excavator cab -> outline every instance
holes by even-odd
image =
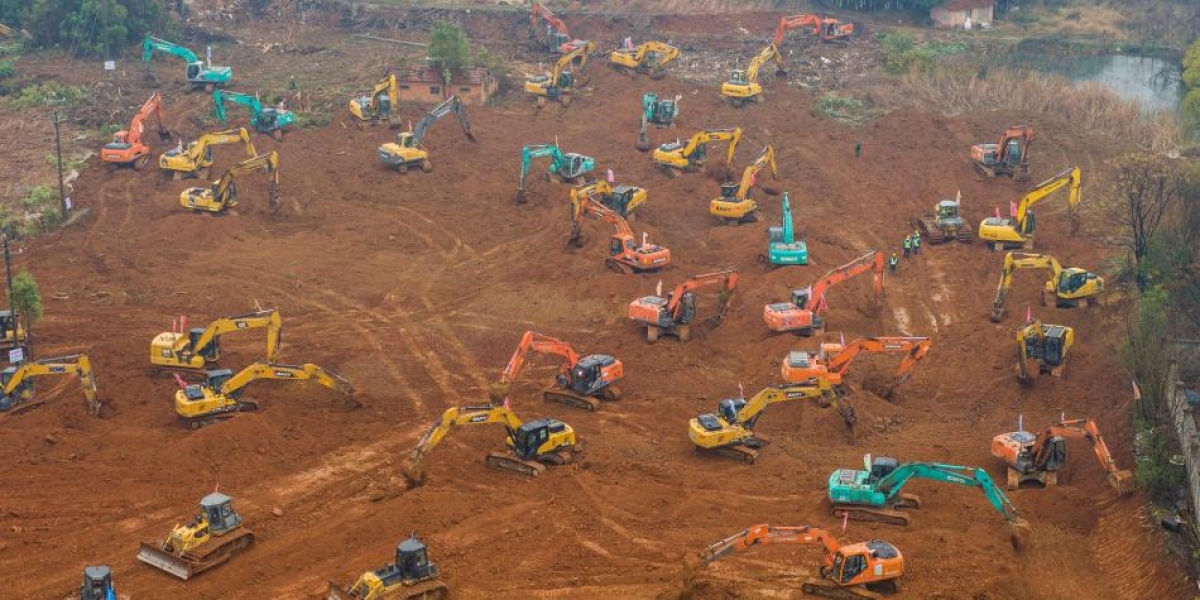
[[[613,189],[613,193],[602,198],[602,204],[624,217],[628,216],[631,211],[630,204],[634,202],[636,196],[641,189],[637,187],[624,185],[618,185]]]
[[[873,485],[886,477],[896,470],[899,465],[897,459],[890,457],[876,457],[872,459],[867,484]]]
[[[860,544],[854,544],[841,547],[834,555],[832,566],[822,569],[823,575],[843,586],[859,583],[854,581],[866,572],[865,583],[873,581],[882,573],[882,565],[876,563],[880,561],[891,560],[900,558],[900,552],[891,543],[881,540],[874,540]],[[881,573],[867,572],[873,566],[877,567]]]
[[[806,309],[809,300],[811,297],[812,291],[811,286],[805,288],[792,290],[792,302],[798,309]]]
[[[0,310],[0,349],[11,348],[25,343],[25,336],[24,331],[19,322],[15,311],[11,310]]]
[[[115,589],[112,582],[111,568],[107,566],[87,566],[84,571],[82,585],[80,589],[80,600],[116,600]]]
[[[1074,293],[1087,284],[1089,280],[1096,280],[1096,275],[1083,269],[1075,268],[1069,268],[1064,270],[1060,276],[1058,284],[1058,291],[1060,295],[1065,295]]]
[[[736,196],[740,186],[739,182],[725,182],[720,185],[720,200],[730,202],[741,202]],[[747,192],[747,198],[750,194],[749,190]]]
[[[596,354],[585,356],[579,360],[569,373],[569,377],[565,375],[560,376],[560,385],[580,395],[588,395],[596,391],[600,382],[605,384],[609,382],[603,382],[603,375],[604,369],[618,363],[613,356]]]
[[[734,85],[749,85],[747,71],[738,69],[731,72],[728,83]]]
[[[1044,337],[1041,346],[1041,360],[1046,364],[1052,366],[1058,366],[1063,362],[1068,344],[1067,339],[1067,328],[1062,326],[1050,325],[1044,331]]]
[[[189,63],[186,68],[186,78],[190,81],[195,81],[199,79],[204,64],[198,61],[197,62]]]
[[[566,430],[566,424],[554,419],[546,418],[523,423],[514,433],[513,444],[513,452],[522,460],[529,461],[536,460],[539,455],[539,449],[551,439],[552,434]]]
[[[203,356],[206,361],[214,361],[218,360],[220,353],[220,336],[217,335],[204,347],[196,349],[196,354]],[[193,328],[189,330],[188,335],[191,343],[191,347],[196,348],[196,343],[204,334],[206,330],[203,328]]]
[[[734,398],[730,399],[724,399],[719,402],[718,407],[718,412],[721,418],[728,423],[736,423],[741,409],[745,407],[748,402],[743,398]]]

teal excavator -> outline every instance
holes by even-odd
[[[214,110],[219,121],[223,124],[227,122],[225,106],[226,101],[248,107],[251,113],[251,125],[257,132],[270,135],[274,138],[280,138],[284,129],[293,125],[295,121],[295,114],[288,110],[278,107],[263,107],[257,97],[247,94],[216,89],[213,93]]]
[[[200,60],[194,52],[187,48],[164,40],[147,35],[143,42],[143,62],[149,62],[156,51],[161,52],[184,59],[187,63],[186,70],[186,80],[197,88],[202,89],[210,85],[213,89],[226,84],[232,79],[232,68],[227,66],[214,66],[207,61]]]
[[[771,265],[808,265],[808,249],[804,240],[795,240],[793,217],[788,193],[784,192],[782,200],[782,221],[780,226],[772,226],[768,228],[768,253],[759,255],[760,261]]]
[[[676,95],[673,99],[661,98],[654,92],[648,92],[643,95],[642,102],[642,114],[641,125],[638,140],[635,146],[637,150],[645,152],[651,148],[651,143],[648,134],[648,123],[660,128],[676,128],[675,120],[680,116],[679,102],[682,96]]]
[[[537,144],[524,146],[522,150],[519,191],[516,198],[517,202],[522,203],[526,202],[526,182],[533,158],[549,157],[551,161],[547,173],[548,178],[552,177],[560,182],[573,184],[578,182],[585,175],[594,169],[594,159],[590,156],[574,153],[563,153],[556,144]]]
[[[1029,529],[1028,523],[1017,515],[1017,510],[984,469],[936,463],[918,462],[899,463],[895,458],[877,457],[873,459],[868,455],[863,459],[866,470],[838,469],[831,474],[828,481],[828,495],[834,515],[860,521],[875,521],[904,526],[908,525],[910,518],[899,509],[920,508],[920,497],[901,492],[909,481],[915,478],[980,488],[992,507],[1010,524],[1012,545],[1019,550],[1025,545]]]

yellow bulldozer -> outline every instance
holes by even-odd
[[[255,542],[254,534],[243,526],[243,519],[232,507],[232,497],[215,491],[201,499],[199,513],[187,524],[174,526],[166,538],[158,543],[142,542],[138,560],[184,580],[224,563],[249,549]]]

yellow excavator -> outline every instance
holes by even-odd
[[[168,536],[161,542],[153,543],[142,542],[138,556],[138,560],[184,580],[224,563],[249,549],[255,542],[254,534],[244,526],[242,517],[233,509],[231,497],[215,491],[200,500],[200,512],[186,525],[175,525]]]
[[[679,58],[681,53],[678,48],[659,41],[647,41],[634,48],[613,50],[610,54],[610,64],[619,69],[631,73],[647,73],[651,79],[659,79],[665,75],[665,67],[670,63]]]
[[[1081,300],[1090,306],[1098,302],[1098,297],[1104,290],[1104,279],[1082,268],[1070,267],[1064,269],[1054,257],[1049,255],[1010,252],[1006,254],[1001,276],[993,303],[991,318],[992,322],[1001,322],[1004,318],[1006,297],[1011,286],[1014,272],[1019,269],[1044,269],[1050,271],[1051,277],[1045,282],[1041,296],[1042,305],[1049,305],[1048,299],[1052,297],[1059,308],[1076,307]]]
[[[768,167],[772,180],[778,180],[778,176],[773,146],[767,145],[756,160],[746,167],[740,182],[726,182],[720,185],[720,197],[710,201],[710,213],[727,224],[732,225],[757,221],[757,202],[750,198],[751,190],[758,183],[757,175],[763,168]]]
[[[17,311],[10,309],[0,310],[0,351],[5,351],[13,349],[20,346],[25,346],[27,342],[27,335],[25,329],[21,323]]]
[[[245,173],[262,170],[268,175],[268,206],[271,211],[277,210],[280,202],[279,190],[279,158],[276,150],[254,157],[233,166],[208,187],[193,187],[185,189],[180,195],[179,201],[181,206],[197,212],[219,213],[238,205],[235,179]]]
[[[635,210],[647,201],[648,195],[646,190],[637,186],[621,185],[614,186],[603,180],[599,180],[570,189],[570,195],[571,207],[577,207],[589,199],[593,199],[627,220],[631,220]]]
[[[420,486],[424,481],[423,461],[426,455],[433,450],[447,434],[457,426],[496,423],[503,424],[507,432],[506,442],[510,451],[489,453],[485,459],[486,464],[491,467],[532,477],[542,474],[548,465],[563,465],[573,463],[580,448],[575,432],[570,425],[549,417],[524,423],[511,408],[507,399],[503,404],[495,405],[456,407],[448,409],[442,416],[422,437],[412,452],[404,469],[404,475],[410,487]]]
[[[398,110],[392,111],[399,108],[399,90],[394,73],[389,73],[386,77],[377,83],[369,94],[352,98],[349,102],[349,109],[355,120],[355,124],[361,129],[363,124],[374,125],[386,120],[390,128],[399,128]]]
[[[1068,211],[1074,210],[1081,200],[1081,172],[1078,166],[1065,170],[1039,185],[1022,197],[1013,216],[1004,218],[998,216],[986,218],[980,223],[978,233],[980,239],[997,251],[1007,248],[1019,247],[1028,250],[1033,248],[1034,241],[1035,219],[1032,209],[1034,205],[1056,191],[1069,185]]]
[[[796,400],[813,400],[823,407],[833,404],[849,427],[853,427],[857,420],[853,407],[842,399],[827,381],[819,381],[812,384],[786,384],[768,387],[760,391],[748,400],[744,398],[724,399],[719,402],[717,414],[703,414],[689,421],[689,437],[698,450],[744,461],[752,464],[757,460],[758,450],[769,443],[768,438],[755,430],[758,420],[769,405]]]
[[[475,139],[470,127],[465,108],[458,96],[454,95],[432,109],[418,123],[415,129],[397,134],[395,143],[384,144],[378,148],[377,154],[380,161],[401,173],[406,173],[409,168],[419,167],[425,173],[431,172],[433,168],[427,151],[423,146],[423,139],[430,126],[449,114],[455,115],[466,137],[474,143]]]
[[[234,316],[216,319],[205,328],[193,328],[187,331],[159,333],[152,341],[150,351],[150,363],[160,371],[180,370],[194,372],[220,359],[221,348],[220,343],[222,334],[258,328],[267,328],[266,362],[271,363],[277,361],[282,330],[281,318],[277,310],[271,308]]]
[[[701,130],[695,134],[685,143],[679,140],[661,145],[653,151],[652,157],[655,164],[668,175],[675,177],[681,171],[687,172],[699,170],[708,162],[707,149],[709,142],[729,141],[726,160],[726,170],[732,169],[735,152],[742,135],[741,128],[726,128]]]
[[[1041,375],[1048,374],[1054,377],[1064,377],[1070,352],[1074,342],[1074,329],[1068,326],[1043,324],[1040,320],[1031,319],[1029,323],[1018,329],[1016,336],[1016,344],[1017,360],[1016,373],[1020,383],[1031,384]]]
[[[448,586],[440,578],[440,570],[436,564],[429,561],[427,549],[415,534],[397,545],[394,563],[387,564],[381,568],[363,573],[348,590],[330,581],[326,600],[381,600],[388,598],[399,600],[438,600],[449,594]]]
[[[538,108],[544,107],[548,99],[560,102],[566,107],[571,103],[573,94],[586,83],[579,74],[569,69],[578,60],[578,68],[581,73],[586,66],[588,57],[596,52],[597,46],[592,40],[587,42],[562,55],[557,61],[550,72],[544,74],[527,77],[524,87],[525,91],[536,96]]]
[[[16,414],[40,405],[41,401],[34,400],[34,387],[33,378],[48,375],[78,375],[87,402],[89,415],[99,416],[102,405],[98,398],[96,380],[89,358],[84,354],[73,355],[43,359],[9,367],[0,372],[0,413]]]
[[[241,395],[250,384],[259,380],[285,380],[296,381],[311,380],[345,396],[351,396],[354,392],[353,386],[339,375],[314,364],[291,365],[257,362],[236,373],[229,369],[208,370],[205,383],[188,385],[177,391],[175,397],[175,411],[193,429],[221,420],[232,418],[238,412],[256,411],[259,405],[255,402],[241,399]]]
[[[735,106],[741,106],[748,101],[761,102],[763,98],[763,89],[758,79],[761,68],[769,61],[774,61],[776,66],[776,76],[786,75],[783,65],[783,58],[775,44],[771,43],[752,59],[746,70],[737,69],[732,71],[729,80],[723,83],[721,87],[721,95],[727,98]]]
[[[213,164],[213,156],[212,147],[218,145],[243,143],[248,157],[254,157],[258,154],[245,127],[217,132],[203,134],[198,139],[191,141],[184,147],[177,147],[169,150],[160,156],[159,165],[161,170],[176,179],[198,177],[203,169],[211,168]]]

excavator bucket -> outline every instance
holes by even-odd
[[[1020,518],[1016,518],[1010,525],[1010,541],[1015,551],[1022,552],[1028,548],[1030,543],[1030,538],[1032,530],[1030,525],[1027,520]]]
[[[1130,494],[1136,489],[1136,483],[1133,477],[1133,473],[1128,470],[1119,470],[1109,474],[1107,478],[1110,485],[1116,490],[1119,495],[1125,495]]]

